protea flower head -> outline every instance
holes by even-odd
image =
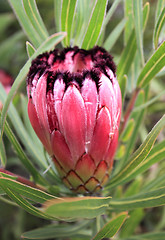
[[[8,94],[11,88],[13,81],[13,79],[10,74],[8,74],[5,70],[1,69],[0,70],[0,82],[4,88],[7,94]],[[0,103],[0,110],[1,110],[3,106],[1,102]]]
[[[72,190],[79,193],[92,193],[100,190],[108,179],[112,168],[114,155],[117,147],[118,139],[118,133],[121,111],[121,94],[115,73],[115,66],[110,55],[102,47],[95,47],[90,50],[84,50],[77,47],[63,49],[62,51],[55,49],[56,50],[38,56],[33,62],[28,75],[27,84],[28,98],[29,96],[28,107],[28,112],[31,123],[36,133],[48,152],[52,157],[58,172],[64,183]]]

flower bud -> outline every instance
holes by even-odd
[[[27,81],[28,103],[28,112],[31,123],[36,133],[48,152],[52,157],[58,172],[64,183],[72,190],[79,193],[92,193],[100,190],[107,181],[113,165],[113,160],[118,141],[118,130],[120,121],[121,109],[121,94],[115,73],[115,66],[110,55],[102,47],[95,47],[90,50],[85,50],[76,47],[72,48],[67,48],[61,51],[56,49],[53,51],[40,55],[33,61],[29,72]]]

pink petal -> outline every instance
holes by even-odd
[[[62,111],[62,101],[64,93],[65,88],[65,84],[62,79],[57,79],[54,84],[54,89],[53,91],[55,104],[54,106],[56,114],[58,121],[60,131],[63,133],[62,118],[61,109]]]
[[[97,165],[104,157],[108,149],[110,142],[111,123],[111,119],[108,108],[107,107],[103,107],[98,114],[97,120],[96,121],[96,125],[94,131],[93,137],[92,139],[90,148],[89,153],[92,157]]]
[[[117,107],[116,99],[114,91],[113,86],[110,79],[108,78],[103,74],[102,74],[101,78],[101,82],[99,90],[100,103],[100,107],[105,106],[108,108],[111,116],[112,123],[113,123],[116,115]]]
[[[68,87],[64,95],[64,97],[62,103],[62,119],[64,131],[64,135],[67,145],[68,145],[71,152],[72,158],[76,161],[81,157],[85,150],[85,128],[86,130],[85,123],[85,109],[84,102],[78,89],[73,85]]]
[[[88,78],[86,78],[81,89],[82,96],[85,104],[86,123],[86,134],[85,138],[86,146],[86,152],[88,152],[89,147],[93,133],[95,125],[97,109],[98,99],[97,91],[95,82],[92,80]]]
[[[35,110],[35,105],[33,104],[32,99],[29,99],[28,104],[28,113],[30,121],[34,130],[41,141],[50,155],[52,154],[52,152],[50,142],[48,138],[47,139],[47,135],[44,128],[43,127],[40,123],[39,119],[37,115],[36,108]]]
[[[51,141],[53,153],[55,157],[59,162],[65,171],[67,172],[75,167],[74,166],[73,160],[72,160],[70,151],[66,143],[64,138],[60,132],[58,131],[53,131],[53,133],[51,135]]]
[[[46,94],[47,80],[45,75],[42,75],[38,81],[35,92],[35,106],[38,118],[39,118],[40,125],[43,129],[45,133],[45,137],[46,137],[50,145],[50,133],[51,131],[49,125],[47,113],[46,96]]]

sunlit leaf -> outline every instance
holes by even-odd
[[[159,37],[162,29],[165,23],[165,6],[161,13],[158,19],[154,30],[154,34],[153,38],[155,49],[157,49],[159,41]]]
[[[26,48],[29,59],[34,53],[35,51],[35,49],[30,42],[26,41]]]
[[[66,32],[67,34],[66,39],[65,37],[63,41],[65,46],[70,46],[71,35],[72,27],[73,18],[75,14],[77,0],[62,0],[61,18],[61,31]]]
[[[42,19],[40,15],[37,7],[36,2],[35,0],[22,0],[24,9],[32,25],[40,37],[43,41],[48,37],[48,33]]]
[[[107,0],[101,0],[103,1],[96,0],[96,2],[93,10],[91,14],[90,20],[88,24],[87,29],[82,42],[82,46],[81,47],[85,49],[89,49],[93,47],[97,42],[98,39],[101,32],[103,22],[106,10],[107,2]]]
[[[116,216],[112,219],[105,225],[103,227],[97,234],[93,239],[94,240],[101,240],[105,238],[110,238],[114,236],[119,230],[122,225],[126,219],[128,215],[127,212],[123,212]]]
[[[164,41],[151,57],[145,65],[141,72],[137,81],[137,86],[141,88],[144,88],[150,81],[165,65],[165,43]]]
[[[137,0],[139,1],[132,1],[133,5],[134,21],[135,30],[136,38],[137,47],[139,55],[141,59],[142,65],[144,65],[144,61],[143,44],[143,19],[142,0]]]
[[[84,218],[93,218],[104,213],[108,206],[110,199],[110,197],[78,197],[76,198],[64,198],[60,200],[57,200],[49,201],[45,203],[44,212],[54,217],[56,217],[61,219],[65,219]]]
[[[110,209],[125,210],[129,210],[139,208],[147,208],[160,206],[165,205],[165,187],[163,187],[152,191],[140,193],[138,194],[127,198],[111,200],[110,203]]]

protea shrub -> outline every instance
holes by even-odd
[[[118,142],[118,136],[121,111],[121,92],[115,75],[116,68],[114,63],[110,54],[100,47],[95,47],[89,50],[80,49],[76,47],[60,50],[55,50],[41,54],[37,58],[33,60],[27,79],[28,105],[28,112],[31,123],[35,131],[48,153],[50,154],[58,172],[64,184],[77,193],[93,193],[99,191],[104,186],[108,179],[112,169],[114,156]]]

